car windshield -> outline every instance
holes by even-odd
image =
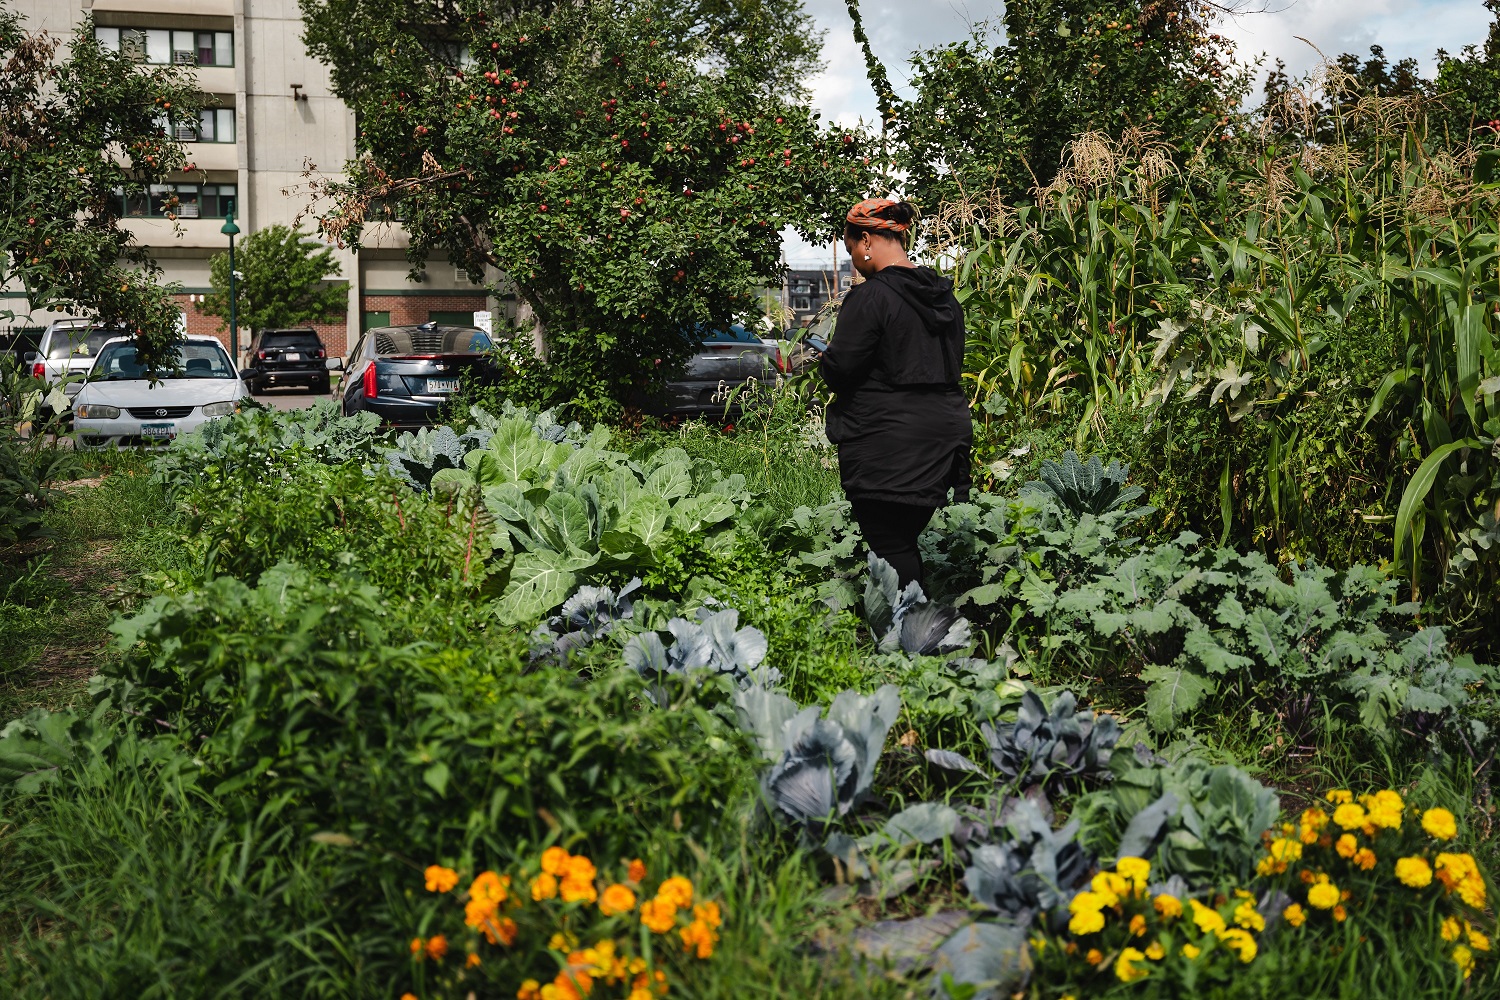
[[[177,359],[180,371],[159,373],[158,378],[198,378],[231,379],[238,377],[226,353],[219,345],[210,343],[186,343],[177,348]],[[127,342],[110,345],[99,354],[92,371],[93,377],[108,380],[147,380],[151,376],[137,359],[136,349],[133,344]]]
[[[316,334],[311,332],[296,332],[292,333],[269,333],[264,336],[261,348],[276,347],[297,347],[312,351],[319,349],[321,345]]]
[[[826,304],[815,317],[813,322],[807,329],[803,339],[816,337],[826,343],[830,342],[833,334],[841,299],[836,299]]]
[[[56,330],[47,351],[48,360],[62,360],[73,356],[80,357],[92,357],[98,353],[101,347],[111,339],[120,336],[120,331],[114,330],[77,328]]]

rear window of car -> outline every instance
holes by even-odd
[[[290,332],[264,333],[261,347],[279,347],[298,346],[315,349],[321,346],[320,340],[316,333],[308,331],[292,331]]]
[[[86,328],[56,330],[53,334],[46,353],[49,360],[62,360],[71,356],[84,357],[94,357],[106,342],[121,335],[120,330],[87,329]]]
[[[419,327],[392,327],[370,331],[374,338],[376,354],[383,357],[396,356],[447,354],[481,354],[492,347],[489,337],[483,331],[476,328],[452,327],[423,328]]]
[[[744,327],[739,325],[734,325],[725,330],[717,330],[705,331],[700,327],[701,343],[721,343],[730,342],[756,344],[762,343],[761,339]]]

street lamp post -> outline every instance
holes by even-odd
[[[219,231],[229,239],[229,293],[231,348],[231,356],[237,369],[239,367],[237,313],[236,278],[234,259],[234,239],[241,231],[234,221],[234,214],[231,210],[227,215],[225,223]]]

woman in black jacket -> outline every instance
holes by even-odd
[[[960,386],[965,340],[963,315],[950,280],[909,261],[906,250],[916,212],[909,204],[870,198],[849,211],[843,241],[864,281],[850,290],[840,308],[834,335],[820,365],[825,382],[838,394],[827,411],[827,435],[838,447],[842,484],[868,548],[895,568],[902,584],[923,578],[917,539],[937,508],[947,503],[952,490],[956,501],[967,500],[972,429],[967,400]]]

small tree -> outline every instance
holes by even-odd
[[[338,319],[345,314],[348,299],[346,285],[327,281],[340,270],[331,250],[300,230],[284,225],[274,225],[249,235],[236,252],[236,268],[242,276],[237,279],[237,322],[253,330],[271,327],[288,327]],[[210,259],[212,291],[199,308],[203,313],[221,318],[220,330],[227,330],[230,311],[228,254],[223,252]]]
[[[14,282],[24,289],[32,308],[83,312],[134,331],[143,361],[152,367],[169,366],[174,355],[178,311],[153,262],[119,223],[126,199],[147,197],[150,185],[168,182],[168,173],[185,169],[184,148],[171,138],[178,124],[196,123],[201,99],[188,71],[180,67],[142,67],[124,54],[107,51],[95,40],[91,21],[80,24],[63,61],[56,60],[58,43],[50,34],[27,32],[7,0],[0,0],[0,286]]]

